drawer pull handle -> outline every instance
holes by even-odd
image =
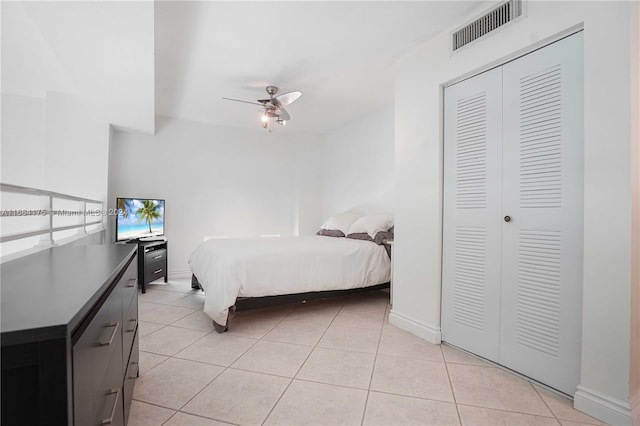
[[[108,391],[107,391],[105,395],[109,395],[116,394],[116,397],[114,398],[114,402],[112,407],[110,416],[111,417],[102,419],[100,423],[102,425],[110,424],[113,422],[113,418],[119,401],[120,388],[116,389],[112,389]]]
[[[107,346],[111,344],[117,332],[119,324],[119,322],[115,322],[117,323],[111,323],[104,327],[106,328],[109,327],[113,327],[113,331],[108,341],[102,340],[98,341],[98,345],[101,346]]]
[[[155,274],[159,273],[163,271],[163,269],[159,269],[155,271],[154,270],[154,274]]]
[[[158,256],[154,256],[153,259],[153,260],[162,258],[162,255],[156,255]]]
[[[130,379],[137,379],[139,376],[139,365],[136,369],[135,373],[127,377]],[[131,365],[138,364],[137,362],[132,362]]]
[[[128,288],[135,287],[136,283],[136,279],[134,278],[130,279],[129,280],[127,286]]]
[[[137,329],[136,328],[137,319],[130,319],[129,322],[134,324],[132,329],[128,329],[127,332],[133,332]]]
[[[139,362],[137,361],[132,361],[128,364],[131,366],[136,366],[136,371],[134,375],[131,375],[127,377],[130,379],[135,379],[139,377]]]

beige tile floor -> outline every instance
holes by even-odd
[[[314,425],[360,424],[371,425],[592,425],[600,422],[573,409],[570,400],[528,382],[520,377],[449,346],[430,344],[389,324],[388,292],[374,292],[351,297],[242,312],[231,323],[229,332],[219,335],[212,330],[211,321],[203,312],[204,295],[191,289],[188,280],[175,280],[167,284],[149,285],[147,293],[139,297],[140,377],[136,384],[129,425],[221,425],[225,424]]]

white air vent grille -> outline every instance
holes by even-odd
[[[454,51],[482,37],[490,32],[522,15],[523,10],[522,5],[522,0],[508,0],[474,21],[456,31],[452,34],[453,50]]]

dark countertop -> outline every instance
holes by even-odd
[[[86,245],[84,246],[65,246],[55,247],[21,258],[0,265],[0,312],[1,342],[2,346],[42,339],[69,336],[98,300],[101,294],[106,290],[129,260],[133,257],[137,249],[136,245]]]

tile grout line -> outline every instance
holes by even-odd
[[[190,312],[176,319],[170,323],[169,324],[165,324],[157,322],[146,320],[138,320],[145,322],[159,325],[163,325],[168,326],[185,318],[195,313],[199,312],[199,310],[196,310],[190,309],[192,312]],[[177,307],[170,305],[166,305],[172,307]],[[190,308],[181,308],[183,309],[188,309]],[[182,328],[186,328],[184,327],[179,327]],[[181,307],[178,307],[176,308],[180,308]],[[155,309],[160,309],[158,308],[157,308]]]
[[[440,349],[443,359],[443,361],[447,375],[447,376],[452,394],[453,399],[459,423],[461,425],[463,424],[461,418],[457,401],[455,394],[455,392],[450,375],[449,371],[448,366],[444,352],[442,348],[442,344],[440,344]]]
[[[179,351],[175,354],[170,356],[163,354],[156,355],[168,357],[149,370],[150,371],[162,364],[170,358],[200,363],[204,365],[215,366],[224,369],[218,374],[199,391],[175,412],[183,412],[181,410],[207,387],[227,370],[230,369],[268,375],[281,378],[288,378],[279,375],[240,369],[232,366],[236,361],[250,350],[261,341],[270,342],[266,337],[269,333],[288,318],[295,309],[294,309],[278,321],[259,338],[251,338],[256,341],[241,353],[227,366],[222,366],[199,361],[180,358],[177,355],[182,351],[190,347],[200,341],[213,332],[213,330],[203,336]],[[344,300],[332,318],[328,325],[326,325],[324,331],[313,346],[296,344],[293,345],[312,348],[309,353],[289,383],[274,405],[265,419],[267,419],[286,391],[296,378],[302,368],[307,361],[313,351],[317,348],[323,348],[319,344],[322,339],[330,327],[334,325],[334,321],[346,305],[346,300]],[[197,310],[194,311],[180,318],[169,324],[165,324],[153,323],[164,326],[148,334],[147,336],[152,334],[168,326],[188,329],[200,331],[208,331],[200,329],[194,329],[187,327],[181,327],[172,325],[185,317],[194,314]],[[365,390],[365,389],[341,385],[332,384],[303,379],[298,379],[301,381],[326,385],[333,385],[339,387],[357,390]],[[380,339],[384,326],[384,318],[382,324],[378,338],[377,347],[379,347]],[[317,325],[321,325],[319,324],[292,319],[289,321]],[[335,349],[341,351],[363,353],[359,351],[353,351],[345,349]],[[151,404],[167,409],[174,410],[173,408],[166,407],[156,404]],[[359,327],[352,327],[346,326],[342,328],[365,328]],[[196,416],[209,419],[209,417],[196,415]],[[374,311],[363,311],[362,312],[376,313]],[[148,351],[142,351],[153,354],[157,353]],[[248,338],[244,336],[237,336],[235,337]],[[149,402],[135,399],[144,403]],[[175,306],[170,305],[158,304],[165,306]],[[293,344],[288,342],[276,342],[283,343]],[[151,310],[154,310],[162,306],[159,306]],[[386,316],[387,311],[386,308],[384,314]],[[214,419],[222,422],[223,420]],[[155,303],[153,302],[145,302],[148,303]],[[176,306],[183,308],[183,306]],[[372,353],[365,353],[370,355]],[[337,325],[335,327],[341,327]],[[191,415],[192,413],[187,413]],[[365,408],[366,411],[366,403]]]
[[[528,416],[541,418],[559,420],[553,416],[537,414],[527,413],[520,411],[509,410],[502,408],[489,407],[485,406],[477,405],[469,403],[458,403],[457,405],[469,407],[478,408],[486,410],[496,411],[506,413],[516,414]],[[597,426],[596,424],[592,426]]]
[[[240,358],[255,346],[262,341],[262,340],[267,334],[281,323],[290,313],[289,313],[275,323],[260,339],[252,338],[251,339],[256,341],[254,343],[236,357],[234,359],[228,366],[221,366],[214,364],[210,364],[198,361],[189,360],[181,358],[177,358],[175,359],[197,362],[207,365],[215,365],[224,369],[219,373],[183,405],[176,412],[183,412],[182,409],[194,399],[214,381],[228,370],[230,369],[235,370],[240,370],[239,368],[232,368],[232,365]],[[181,350],[170,358],[175,358],[175,355],[188,348],[210,334],[216,331],[212,330],[201,338]],[[224,420],[220,420],[204,416],[198,416],[208,419],[225,422]],[[231,335],[233,337],[247,338],[248,337]],[[266,373],[257,373],[261,375]],[[276,377],[282,377],[280,376],[272,375]],[[192,414],[188,412],[183,413]],[[241,370],[242,371],[249,371],[247,370]]]
[[[204,332],[205,334],[187,345],[183,348],[179,349],[175,354],[170,355],[154,352],[149,350],[139,349],[140,351],[165,356],[171,358],[175,357],[179,353],[194,344],[198,342],[213,332],[213,330],[208,332],[204,330],[189,329],[185,328],[177,327],[173,328],[179,328],[185,330]],[[149,334],[144,336],[145,338],[163,329],[172,326],[169,324]],[[142,340],[142,337],[139,338]]]
[[[574,420],[560,418],[551,408],[542,395],[540,390],[546,390],[539,386],[537,388],[535,382],[529,382],[534,389],[534,390],[542,400],[552,414],[558,421],[561,425],[563,420],[573,422],[578,422]],[[582,414],[591,418],[596,422],[589,422],[582,421],[580,422],[589,425],[597,426],[603,423],[598,420],[592,417],[585,413],[575,410]],[[555,394],[562,398],[570,399],[562,395],[556,393]],[[572,406],[571,409],[576,410]],[[553,390],[548,391],[552,392]]]
[[[208,382],[191,398],[179,408],[175,409],[170,407],[166,407],[161,405],[138,399],[134,398],[135,400],[158,406],[164,408],[173,410],[176,412],[181,412],[182,408],[190,402],[194,398],[200,393],[225,371],[226,371],[226,368],[213,364],[209,364],[197,361],[183,359],[181,358],[177,358],[174,356],[168,356],[167,360],[164,360],[149,370],[150,371],[154,369],[167,361],[171,359],[176,359],[180,361],[187,361],[215,367],[223,368],[223,370],[217,374]],[[185,349],[189,347],[211,333],[207,333],[206,335],[184,348]],[[149,372],[145,372],[146,375]],[[191,412],[187,414],[192,414]]]
[[[367,329],[363,327],[354,327],[347,325],[335,325],[334,322],[337,317],[347,304],[344,300],[341,305],[314,345],[302,345],[298,343],[282,342],[275,342],[279,343],[292,344],[311,348],[309,353],[298,369],[294,376],[290,379],[289,383],[267,415],[263,423],[267,420],[286,392],[293,382],[295,380],[306,382],[322,384],[357,390],[363,390],[365,389],[350,386],[296,378],[315,349],[318,348],[326,349],[318,345],[331,326],[338,327]],[[206,365],[211,365],[224,368],[218,375],[185,404],[186,405],[228,369],[251,372],[261,374],[282,378],[283,376],[267,373],[241,369],[232,366],[236,361],[250,350],[261,341],[268,342],[267,335],[276,327],[286,321],[318,325],[319,324],[302,320],[291,319],[287,319],[293,311],[291,311],[278,321],[265,333],[258,339],[252,338],[256,341],[249,347],[241,353],[226,367],[199,361],[183,359],[188,361],[197,362]],[[448,362],[444,356],[444,352],[441,347],[443,358],[454,400],[459,421],[461,421],[458,405],[488,409],[510,413],[538,416],[548,418],[552,418],[561,423],[561,421],[540,394],[532,382],[527,381],[533,388],[535,393],[543,402],[551,414],[551,416],[541,415],[481,406],[476,406],[472,404],[459,404],[457,403],[448,368],[448,364],[475,365],[455,362]],[[361,423],[363,423],[366,414],[373,376],[375,372],[382,334],[385,324],[384,320],[378,336],[377,347],[374,360],[374,365],[369,382],[363,415]],[[200,329],[195,329],[187,327],[174,326],[173,323],[167,324],[153,323],[159,325],[163,326],[159,329],[153,331],[144,337],[148,336],[168,326],[201,331],[207,331]],[[200,341],[213,332],[211,331],[168,358],[174,358],[182,360],[183,358],[176,357],[178,353],[190,347]],[[386,394],[404,396],[417,399],[431,401],[440,401],[433,399],[381,391]],[[372,354],[366,352],[354,351],[347,349],[325,348],[330,350]],[[169,304],[160,304],[153,302],[144,302],[161,305],[150,310],[152,311],[162,306],[172,306],[186,308],[183,306],[177,306]],[[135,400],[140,402],[157,406],[162,408],[174,410],[170,408],[140,400]],[[150,371],[162,364],[167,360],[163,360],[148,371]],[[194,415],[204,419],[211,419],[205,416]],[[413,359],[412,357],[399,356],[398,358],[404,358]],[[182,412],[184,405],[175,412]],[[492,364],[485,367],[497,367]],[[183,317],[175,320],[174,322],[180,321]],[[213,419],[218,421],[227,422],[229,421]],[[175,414],[164,422],[168,422]],[[193,315],[195,311],[185,316]],[[146,351],[142,351],[154,354],[154,352]],[[372,311],[361,311],[366,312],[375,313]],[[156,354],[162,356],[168,356],[163,354]],[[247,336],[236,336],[245,338]],[[385,319],[387,312],[385,309]]]
[[[223,370],[214,376],[211,381],[205,384],[198,392],[179,408],[180,409],[175,410],[177,414],[177,412],[182,412],[181,410],[195,398],[205,389],[216,379],[224,373],[237,359],[243,355],[260,341],[257,338],[253,344],[240,354],[231,362],[229,366],[224,367],[213,364],[209,364],[197,361],[192,360],[188,360],[176,357],[176,355],[182,351],[187,349],[215,331],[216,330],[212,330],[208,333],[207,333],[200,338],[183,348],[163,361],[148,371],[155,369],[159,365],[165,362],[169,359],[174,359],[183,360],[201,363],[201,364],[223,368]],[[213,419],[212,420],[221,421],[223,420]],[[212,418],[205,417],[204,418],[210,419]],[[162,407],[166,408],[172,409],[168,407]],[[193,413],[186,413],[191,415]],[[163,406],[157,405],[161,407]]]
[[[141,339],[150,335],[166,327],[166,325],[158,324],[155,325],[161,325],[163,326],[147,334],[144,335],[146,336],[139,336],[140,341]],[[138,328],[139,326],[139,321],[138,323]],[[147,352],[149,351],[144,351]]]
[[[445,400],[430,398],[423,397],[412,395],[401,393],[393,393],[388,391],[378,390],[373,390],[373,392],[379,393],[392,396],[398,396],[404,398],[414,399],[424,401],[435,402],[449,404],[454,404],[449,400]],[[335,386],[340,386],[339,384]],[[465,405],[464,403],[460,405]],[[505,411],[507,410],[502,410]]]
[[[363,425],[365,419],[371,388],[373,378],[377,362],[379,349],[381,341],[381,337],[384,329],[385,322],[387,318],[388,305],[385,309],[383,316],[382,326],[381,326],[377,341],[376,350],[374,357],[374,364],[372,368],[367,389],[367,395],[366,397],[360,424]]]
[[[166,421],[162,423],[162,425],[166,425],[169,421],[179,413],[185,414],[191,416],[197,417],[206,420],[214,420],[214,421],[233,426],[240,426],[237,424],[228,422],[201,416],[190,413],[187,413],[179,411],[175,411]]]
[[[277,406],[280,401],[296,378],[300,371],[303,367],[317,346],[333,323],[335,319],[342,310],[344,306],[344,301],[343,301],[336,313],[314,346],[312,347],[307,356],[291,379],[287,386],[278,398],[272,407],[267,415],[261,423],[263,426]]]
[[[161,361],[157,364],[150,368],[149,371],[153,370],[154,369],[165,362],[169,359],[171,358],[169,356],[168,358]],[[136,377],[136,383],[138,378],[139,379],[140,378],[140,374],[137,379]],[[167,355],[161,355],[163,356],[167,357],[166,356]],[[145,352],[147,351],[143,351],[141,352]],[[160,354],[156,354],[154,355],[158,355]],[[147,373],[146,371],[145,374]],[[167,408],[169,407],[164,407]]]
[[[219,373],[201,389],[199,391],[177,410],[179,412],[194,399],[212,383],[219,377],[232,367],[230,366],[234,364],[234,363],[245,354],[261,341],[263,339],[255,339],[254,338],[255,342],[230,362],[228,366],[222,367],[224,369]],[[187,349],[197,342],[195,342],[176,353],[176,355],[182,351]],[[282,319],[276,323],[267,333],[271,331],[275,327],[282,321]],[[215,330],[211,330],[211,332],[207,334],[197,341],[201,340],[206,336],[210,334],[215,332]],[[228,318],[227,323],[231,322]],[[217,421],[219,419],[212,419]],[[234,337],[240,337],[239,335]],[[205,417],[211,419],[213,418]]]
[[[557,417],[555,413],[547,403],[540,393],[538,391],[534,385],[530,382],[528,382],[531,387],[534,391],[534,392],[542,401],[552,415],[558,423],[560,425],[562,425],[562,420]]]

